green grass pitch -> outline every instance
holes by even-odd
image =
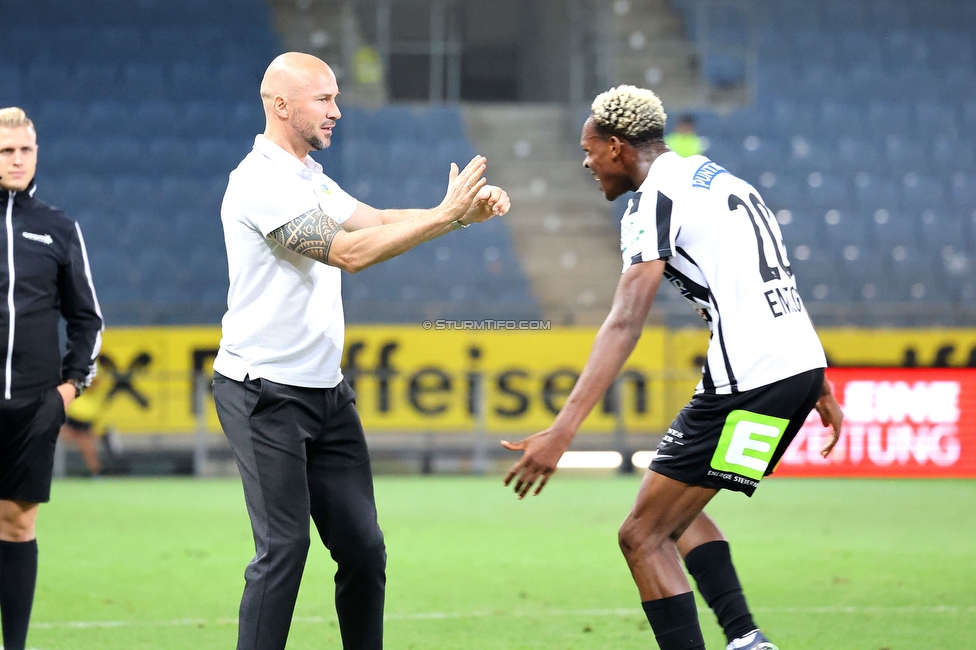
[[[377,500],[389,554],[386,647],[392,649],[619,649],[656,647],[625,564],[616,546],[616,531],[637,493],[637,478],[591,477],[559,472],[540,497],[518,502],[497,477],[378,477]],[[727,533],[752,608],[764,630],[784,650],[973,650],[976,642],[976,481],[829,481],[775,479],[766,481],[752,500],[736,494],[720,494],[708,509]],[[29,646],[41,650],[225,649],[235,647],[237,610],[245,565],[253,550],[238,480],[158,480],[57,481],[51,503],[42,507],[38,523],[41,565]],[[289,642],[289,649],[341,648],[332,602],[332,563],[315,536]],[[710,612],[703,608],[701,618],[709,650],[724,648],[724,640]]]

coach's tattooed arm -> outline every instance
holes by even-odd
[[[477,155],[461,172],[453,165],[447,194],[441,204],[429,210],[420,211],[406,219],[392,223],[347,230],[318,209],[309,211],[267,234],[268,238],[287,249],[320,262],[354,273],[402,253],[442,232],[452,223],[466,216],[486,181],[482,176],[485,169],[485,158]]]
[[[319,210],[310,210],[297,218],[283,225],[270,233],[268,237],[289,250],[323,263],[329,264],[329,253],[336,234],[342,230],[340,224]]]

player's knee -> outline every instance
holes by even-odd
[[[628,517],[618,530],[618,545],[627,560],[645,554],[647,550],[659,546],[666,536],[648,528],[632,518]]]
[[[32,540],[35,536],[34,518],[32,513],[5,509],[0,517],[0,540],[12,542],[27,542]]]
[[[643,545],[646,540],[646,536],[634,523],[629,517],[620,527],[618,531],[618,544],[622,553],[629,558]]]
[[[330,549],[333,559],[342,567],[355,572],[367,572],[384,571],[386,566],[386,553],[385,544],[382,534],[377,530],[375,534],[361,537],[357,540],[347,539]]]

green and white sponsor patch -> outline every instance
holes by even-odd
[[[716,471],[737,474],[759,481],[764,475],[777,446],[788,425],[789,420],[736,409],[728,415],[717,447],[711,461],[711,467]]]

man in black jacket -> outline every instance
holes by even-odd
[[[55,444],[67,407],[92,380],[104,325],[93,286],[84,243],[79,226],[60,211],[34,199],[37,146],[34,126],[20,108],[0,109],[0,206],[5,218],[0,233],[0,401],[0,616],[5,650],[24,650],[37,573],[37,550],[35,524],[38,504],[49,501]],[[63,358],[60,350],[58,328],[60,317],[66,320],[67,348]]]

